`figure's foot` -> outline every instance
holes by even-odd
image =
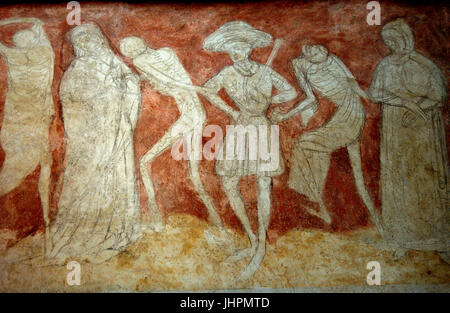
[[[307,208],[308,213],[309,213],[323,220],[325,223],[330,224],[331,224],[331,217],[324,206],[321,206],[320,210],[318,211],[315,210],[311,208]]]
[[[235,253],[228,257],[225,261],[227,263],[234,263],[246,258],[248,258],[254,255],[256,249],[251,247],[250,247],[248,248],[247,248],[235,251]]]
[[[151,222],[153,223],[149,223],[143,224],[141,226],[141,230],[146,231],[160,233],[164,231],[165,227],[165,225],[161,222]]]
[[[259,244],[256,251],[253,255],[252,259],[244,270],[237,278],[237,282],[243,283],[244,282],[251,278],[254,274],[259,268],[264,258],[265,254],[265,244]]]
[[[204,236],[209,245],[233,245],[230,234],[228,232],[224,227],[217,227],[219,228],[207,229],[204,232]]]

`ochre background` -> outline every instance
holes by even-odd
[[[235,20],[242,20],[285,41],[271,67],[285,77],[297,90],[299,95],[296,100],[280,105],[285,112],[303,98],[289,62],[299,55],[303,44],[316,43],[325,45],[333,53],[340,57],[357,79],[363,89],[368,89],[376,64],[389,52],[380,39],[382,25],[398,17],[405,18],[414,31],[417,49],[433,59],[448,78],[448,64],[449,54],[448,7],[416,6],[382,1],[381,26],[370,26],[366,22],[366,1],[278,2],[242,3],[238,4],[170,4],[81,3],[81,22],[95,22],[101,29],[118,55],[118,41],[125,36],[136,35],[144,38],[152,48],[169,47],[174,49],[195,84],[202,84],[231,62],[227,54],[202,51],[202,41],[224,23]],[[317,228],[332,232],[349,231],[370,225],[368,212],[357,193],[347,152],[341,149],[333,153],[325,189],[325,202],[332,217],[332,223],[329,227],[303,209],[309,203],[307,198],[288,188],[287,181],[290,169],[289,160],[297,137],[307,130],[318,127],[328,119],[334,110],[334,105],[320,98],[318,112],[307,125],[302,125],[299,115],[280,124],[281,145],[286,167],[284,174],[273,179],[272,214],[268,237],[272,242],[292,228]],[[55,217],[64,174],[64,129],[58,91],[61,78],[72,58],[72,48],[65,35],[72,27],[66,23],[67,8],[65,2],[60,4],[0,6],[0,18],[21,17],[36,17],[45,22],[45,30],[55,51],[55,70],[53,88],[56,116],[50,127],[50,145],[53,155],[51,194],[51,217]],[[150,173],[154,181],[158,203],[166,216],[176,213],[191,214],[206,220],[206,209],[197,196],[189,177],[186,161],[177,161],[171,158],[170,149],[153,162]],[[136,174],[139,181],[142,210],[145,218],[148,213],[147,200],[139,172],[139,158],[154,145],[180,114],[172,98],[164,96],[142,83],[143,100],[141,112],[135,133]],[[12,239],[9,244],[32,233],[43,230],[43,220],[37,185],[40,169],[39,165],[16,190],[0,198],[0,230],[8,229],[16,232],[16,239]],[[379,189],[379,146],[380,106],[365,101],[366,123],[361,139],[361,148],[365,183],[377,207],[381,208]],[[217,209],[228,226],[240,230],[241,226],[232,211],[214,169],[214,161],[202,160],[201,175],[207,190],[214,198]],[[250,219],[256,229],[257,222],[255,177],[243,178],[240,186]],[[207,114],[207,123],[225,127],[229,122],[228,116],[202,98]],[[0,119],[3,120],[3,109],[7,85],[7,72],[5,61],[0,59]],[[0,40],[9,45],[14,33],[31,25],[14,24],[0,27]],[[265,63],[272,46],[254,50],[251,56],[253,60]],[[448,106],[443,110],[449,143]],[[4,152],[0,148],[0,166],[4,159]],[[130,60],[121,56],[128,65]]]

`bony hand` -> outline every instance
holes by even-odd
[[[277,107],[271,112],[270,117],[271,122],[275,124],[283,121],[284,119],[284,114],[281,112],[279,107]]]
[[[401,121],[403,127],[410,127],[417,119],[417,115],[411,111],[407,110],[403,115]]]

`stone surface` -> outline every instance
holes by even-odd
[[[66,5],[16,5],[0,7],[0,60],[0,166],[0,291],[93,291],[210,290],[240,288],[274,288],[327,287],[366,286],[367,262],[379,261],[382,271],[381,285],[435,286],[446,291],[450,282],[448,163],[449,115],[446,88],[448,81],[448,8],[382,2],[381,25],[367,25],[366,1],[321,2],[270,1],[259,3],[229,4],[171,4],[81,3],[81,26],[68,25]],[[214,125],[226,136],[228,125],[279,126],[279,147],[269,144],[269,151],[280,151],[278,167],[261,170],[262,159],[226,160],[193,160],[195,142],[209,143],[214,134],[201,138],[201,130]],[[81,263],[81,286],[67,286],[68,261]],[[191,160],[175,158],[173,145],[182,144]],[[253,145],[247,141],[244,149],[249,156]],[[258,129],[258,137],[272,137]]]

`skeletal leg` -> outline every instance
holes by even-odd
[[[41,168],[38,186],[42,207],[43,212],[43,216],[45,224],[45,255],[51,251],[51,243],[49,229],[49,223],[50,225],[49,216],[49,190],[51,171],[52,160],[52,156],[47,144],[46,142],[44,150],[42,154],[41,163]]]
[[[377,212],[371,197],[365,187],[363,174],[362,171],[361,156],[360,152],[359,141],[357,141],[347,147],[356,183],[357,189],[365,204],[368,209],[372,219],[380,235],[383,235],[383,230],[381,218]]]
[[[249,238],[251,245],[249,249],[242,250],[235,255],[230,257],[228,261],[236,261],[241,258],[252,254],[251,252],[255,250],[257,245],[257,239],[255,235],[252,230],[250,222],[246,213],[244,203],[239,192],[238,188],[238,184],[240,180],[240,177],[236,177],[222,176],[221,178],[224,189],[227,196],[230,202],[231,207],[241,223]]]
[[[266,236],[270,220],[271,198],[270,200],[271,190],[271,185],[272,181],[271,177],[259,177],[258,180],[258,245],[256,251],[246,269],[242,272],[239,279],[244,281],[248,279],[257,271],[261,264],[265,255],[266,249]]]
[[[219,227],[223,226],[221,219],[217,212],[211,197],[209,195],[205,189],[203,183],[202,185],[201,179],[199,173],[199,160],[189,160],[189,165],[190,175],[193,182],[195,188],[198,193],[199,197],[205,205],[208,211],[209,216],[209,220],[214,226]]]
[[[183,134],[177,136],[173,136],[170,128],[157,143],[140,159],[140,170],[142,178],[148,199],[149,203],[152,220],[154,226],[156,231],[162,231],[163,225],[163,220],[162,215],[156,203],[156,199],[155,194],[154,187],[153,183],[149,174],[149,165],[154,159],[168,148],[179,139],[182,138]]]

